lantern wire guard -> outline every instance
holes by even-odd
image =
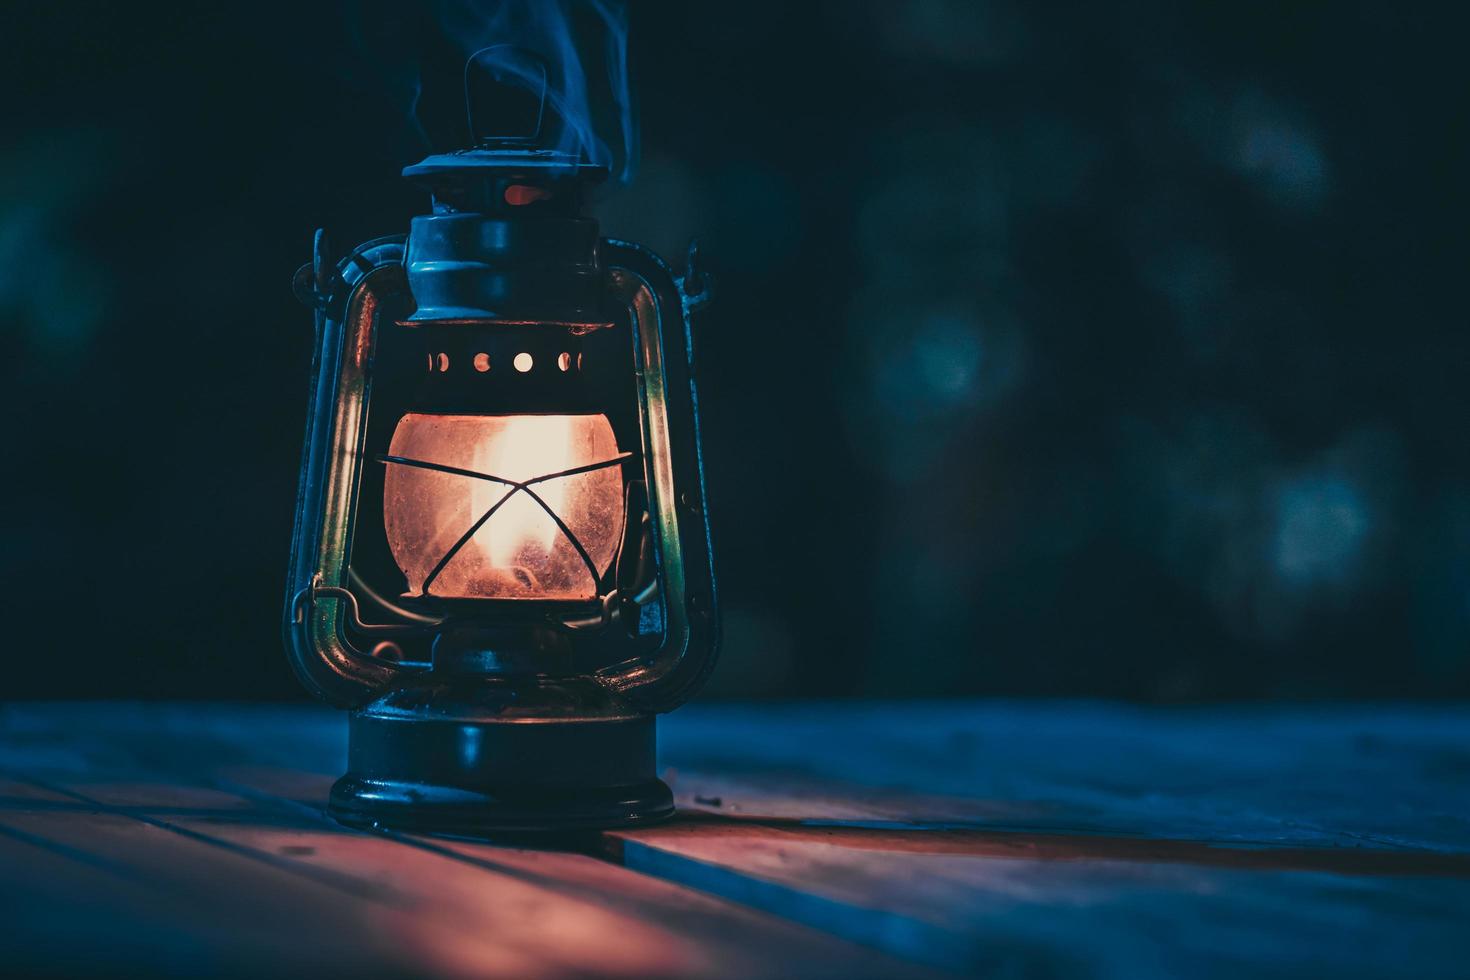
[[[507,503],[518,494],[523,493],[554,522],[558,530],[575,549],[592,578],[594,590],[600,585],[602,576],[583,543],[551,506],[531,488],[537,484],[621,465],[637,455],[631,452],[623,452],[610,459],[536,476],[521,482],[482,472],[399,456],[379,455],[378,462],[422,469],[495,483],[510,488],[468,528],[442,556],[425,579],[422,588],[422,595],[427,595],[431,583],[485,524]]]

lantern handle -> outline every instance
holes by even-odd
[[[463,83],[467,122],[472,145],[478,145],[488,140],[503,137],[535,143],[540,139],[546,106],[548,86],[548,67],[544,58],[534,52],[514,44],[496,44],[484,47],[471,54],[465,65]],[[476,127],[474,105],[470,90],[471,71],[477,66],[484,54],[508,48],[519,53],[539,70],[540,76],[539,101],[534,131],[528,135],[520,136],[512,134],[487,134],[482,136]],[[498,82],[492,68],[486,71]]]

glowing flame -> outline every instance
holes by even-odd
[[[571,455],[572,419],[567,416],[524,416],[515,418],[496,439],[481,443],[476,451],[477,470],[520,482],[576,466]],[[502,567],[524,565],[527,552],[548,552],[560,532],[549,514],[526,493],[517,493],[505,502],[485,530],[489,540],[484,543],[492,565]],[[560,513],[566,501],[567,479],[537,484],[534,491],[552,511]],[[506,493],[505,486],[477,481],[472,495],[473,509],[483,513]]]
[[[384,478],[384,526],[393,557],[406,578],[409,593],[461,598],[592,599],[597,593],[597,579],[609,569],[621,540],[625,517],[621,466],[594,468],[572,475],[530,482],[572,469],[617,459],[618,450],[610,422],[602,415],[489,416],[412,414],[401,418],[390,442],[389,457],[407,462],[390,463]],[[596,570],[596,576],[549,512],[549,508],[578,539]],[[501,481],[528,484],[523,489]]]

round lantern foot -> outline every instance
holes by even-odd
[[[604,829],[654,823],[671,817],[675,810],[671,790],[660,780],[616,789],[534,790],[507,787],[499,792],[480,791],[423,783],[368,779],[349,773],[333,784],[329,811],[341,823],[361,829],[386,829],[469,837]]]
[[[351,714],[349,724],[349,770],[331,789],[329,810],[338,821],[351,826],[468,836],[598,829],[650,823],[669,818],[674,812],[672,793],[656,775],[656,720],[650,715],[586,713],[554,720],[522,718],[475,709],[456,698],[432,697],[427,700],[400,692]]]

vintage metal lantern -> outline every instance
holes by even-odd
[[[413,219],[408,236],[372,240],[337,258],[319,231],[313,261],[297,275],[296,292],[315,307],[317,343],[285,616],[290,662],[312,693],[350,711],[348,772],[331,788],[330,810],[345,823],[462,833],[623,825],[666,818],[674,807],[655,765],[655,718],[696,692],[715,663],[717,616],[693,379],[690,315],[707,293],[693,259],[682,278],[640,245],[600,238],[597,222],[581,213],[585,189],[605,172],[576,154],[545,148],[534,138],[487,138],[467,150],[431,156],[403,172],[432,194],[432,212]]]

